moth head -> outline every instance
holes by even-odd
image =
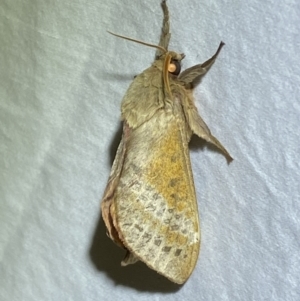
[[[181,61],[185,56],[182,52],[181,54],[171,51],[169,51],[163,47],[162,46],[148,43],[128,37],[116,34],[109,31],[107,31],[111,34],[115,36],[144,45],[158,49],[161,54],[157,59],[159,60],[163,60],[163,79],[166,92],[170,95],[171,95],[171,91],[169,81],[169,74],[172,74],[173,76],[177,76],[180,74],[181,68]]]
[[[166,58],[164,59],[168,62],[164,63],[167,65],[167,72],[171,74],[177,76],[180,74],[181,70],[181,60],[185,57],[184,53],[181,53],[181,54],[171,51],[170,51],[166,53]]]

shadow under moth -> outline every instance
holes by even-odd
[[[143,262],[149,267],[174,282],[180,284],[184,283],[192,273],[197,261],[200,245],[200,231],[197,204],[189,153],[188,144],[193,133],[213,144],[223,152],[229,161],[233,160],[228,152],[212,134],[207,126],[198,113],[192,94],[193,89],[215,61],[224,43],[221,42],[217,52],[205,62],[189,68],[180,73],[181,64],[184,54],[167,50],[170,38],[169,27],[169,14],[166,1],[161,1],[164,15],[163,24],[159,45],[153,45],[122,36],[114,35],[152,47],[157,48],[155,59],[152,65],[134,78],[122,101],[121,110],[123,125],[123,134],[112,168],[101,206],[103,219],[107,229],[108,236],[118,245],[126,250],[127,254],[122,262],[123,266],[134,263],[139,260]]]

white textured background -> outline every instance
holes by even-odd
[[[199,0],[179,1],[169,0],[172,38],[170,49],[185,53],[184,68],[204,61],[215,52],[221,39],[226,43],[217,61],[195,92],[198,107],[205,121],[235,159],[229,166],[222,155],[199,139],[192,139],[191,153],[202,226],[202,244],[200,257],[194,273],[184,286],[178,287],[141,264],[125,268],[119,266],[124,253],[106,237],[103,223],[100,219],[99,201],[103,193],[120,135],[119,109],[122,97],[134,76],[150,66],[155,50],[110,36],[108,30],[154,43],[158,42],[162,20],[160,1],[116,0],[68,0],[62,1],[30,0],[0,0],[0,283],[0,301],[91,300],[300,300],[300,202],[299,198],[300,108],[299,102],[300,66],[300,36],[299,32],[300,4],[298,0],[279,1],[273,0],[225,1]]]

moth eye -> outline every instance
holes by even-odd
[[[171,60],[171,61],[168,68],[169,73],[170,73],[174,75],[179,75],[179,74],[181,70],[181,65],[179,61],[177,60]]]

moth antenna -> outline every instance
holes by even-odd
[[[109,33],[117,37],[125,39],[131,41],[144,45],[158,49],[164,53],[168,52],[167,51],[166,49],[158,45],[148,43],[138,40],[128,37],[116,34],[109,31],[106,31]]]
[[[168,53],[167,54],[164,61],[163,74],[163,79],[165,87],[170,96],[172,95],[169,82],[169,75],[168,68],[171,61],[171,55],[172,54]]]

